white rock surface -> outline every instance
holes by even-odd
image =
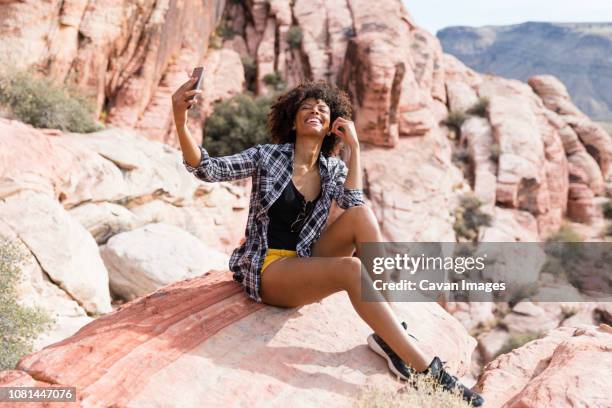
[[[190,233],[177,227],[161,223],[146,225],[131,231],[118,234],[114,236],[104,245],[100,247],[100,252],[109,271],[111,291],[129,300],[149,293],[165,285],[184,279],[201,275],[212,269],[227,269],[229,260],[226,254],[208,247]]]
[[[109,313],[111,310],[107,271],[100,257],[96,242],[77,220],[70,216],[56,200],[45,194],[25,190],[0,200],[0,218],[31,251],[42,268],[50,278],[80,304],[84,309],[93,314]]]
[[[70,214],[78,220],[91,234],[95,239],[98,244],[103,244],[112,236],[121,232],[128,231],[144,224],[139,218],[128,209],[120,205],[107,202],[99,203],[86,203],[69,210]]]

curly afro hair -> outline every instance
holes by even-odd
[[[277,100],[271,107],[267,121],[267,126],[273,142],[278,144],[295,142],[296,138],[296,131],[292,129],[297,111],[303,100],[310,98],[321,99],[330,107],[330,124],[339,117],[350,119],[352,114],[352,106],[347,94],[339,88],[324,81],[319,81],[311,81],[305,82],[279,96]],[[341,139],[330,131],[324,138],[321,150],[325,157],[331,156]]]

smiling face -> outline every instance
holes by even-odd
[[[297,135],[314,136],[318,136],[322,138],[329,132],[330,124],[330,108],[322,99],[308,98],[301,102],[296,114],[294,123]]]

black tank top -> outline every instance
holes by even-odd
[[[276,249],[296,250],[297,245],[301,228],[294,228],[295,232],[292,230],[292,226],[306,205],[306,215],[310,214],[314,205],[321,195],[321,191],[316,199],[310,202],[306,202],[304,197],[295,186],[291,179],[279,197],[268,210],[268,215],[270,219],[268,227],[268,247]],[[303,226],[304,222],[299,223]]]

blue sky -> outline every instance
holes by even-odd
[[[447,26],[464,25],[473,26],[514,24],[529,21],[570,22],[590,22],[605,21],[612,22],[612,0],[402,0],[418,25],[434,34],[438,30]]]

